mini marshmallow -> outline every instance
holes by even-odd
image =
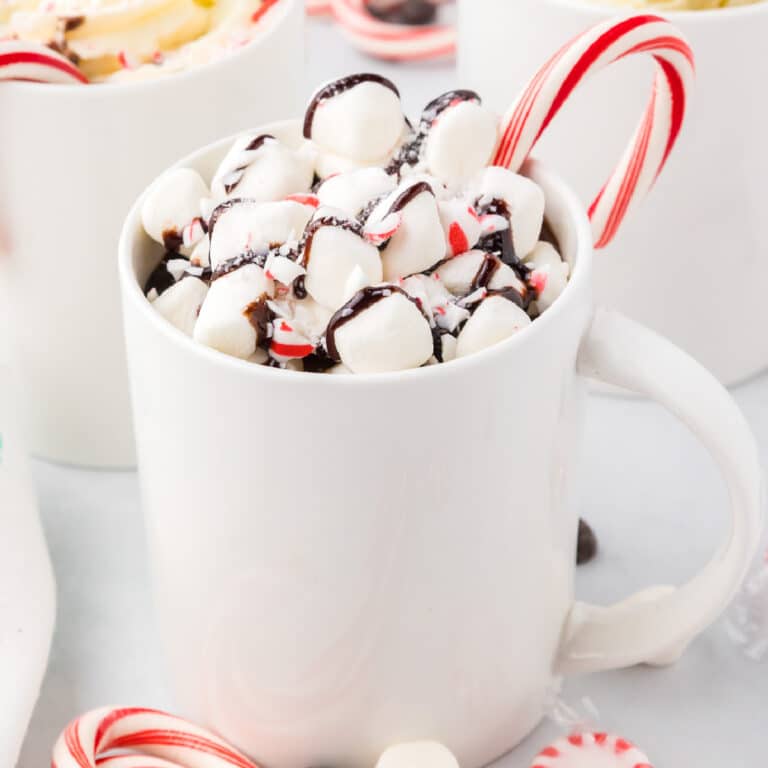
[[[398,744],[388,748],[380,757],[375,768],[459,768],[458,761],[448,748],[436,742],[423,741],[418,742]]]
[[[195,277],[189,277],[181,280],[157,297],[152,303],[154,308],[169,322],[179,330],[189,336],[193,334],[199,311],[208,291],[207,285],[201,280]]]
[[[525,312],[513,302],[501,296],[493,295],[482,301],[477,309],[467,322],[458,337],[456,356],[460,358],[479,352],[511,336],[530,324],[531,320]]]
[[[211,193],[201,176],[194,170],[187,168],[172,169],[161,176],[150,188],[143,204],[141,213],[143,228],[152,239],[169,247],[177,241],[177,246],[181,246],[182,230],[200,215],[200,201]]]
[[[209,261],[210,241],[207,233],[196,245],[190,254],[189,261],[193,266],[197,266],[204,267],[209,266]]]
[[[354,228],[360,225],[333,217],[320,217],[312,222],[307,229],[308,234],[304,247],[302,262],[306,270],[305,286],[308,293],[321,304],[334,310],[343,304],[346,298],[347,281],[358,266],[367,279],[366,286],[382,281],[382,263],[378,249],[365,240]]]
[[[441,352],[442,362],[449,362],[456,359],[458,342],[457,338],[449,333],[445,334],[442,334],[440,338],[441,346]]]
[[[476,176],[471,188],[480,199],[479,206],[490,204],[493,199],[503,200],[508,210],[513,243],[516,256],[521,260],[529,255],[537,244],[542,227],[545,208],[545,198],[543,190],[530,179],[500,167],[489,167]]]
[[[264,340],[256,325],[249,318],[248,308],[256,304],[272,294],[274,285],[266,276],[263,269],[254,264],[248,264],[218,278],[212,282],[201,308],[194,330],[194,338],[197,342],[238,358],[248,359],[254,354],[257,347]]]
[[[342,173],[332,177],[323,182],[318,189],[317,194],[321,204],[336,208],[353,217],[357,216],[370,201],[393,191],[397,184],[396,177],[386,173],[382,168],[373,168],[369,167]]]
[[[249,200],[242,200],[224,204],[215,209],[211,220],[210,243],[210,262],[213,269],[227,261],[250,252],[256,253],[267,250],[274,245],[299,240],[313,212],[313,208],[293,201],[259,203]]]
[[[530,279],[537,291],[537,305],[541,311],[548,309],[564,290],[567,284],[570,270],[569,264],[561,259],[560,253],[548,242],[540,241],[526,260],[528,264],[533,270]]]
[[[369,222],[380,221],[392,213],[401,213],[401,226],[383,248],[381,255],[385,280],[391,281],[427,270],[444,258],[446,247],[437,201],[426,182],[413,182],[409,180],[400,185],[372,211]]]
[[[475,288],[483,287],[492,290],[500,290],[511,287],[516,289],[521,295],[525,293],[526,287],[512,268],[500,261],[495,257],[480,250],[473,250],[446,261],[437,269],[436,273],[450,292],[458,296],[464,296]],[[477,280],[481,275],[481,271],[488,261],[492,264],[492,273],[489,281]]]
[[[476,246],[483,233],[483,228],[480,218],[472,206],[463,198],[439,202],[440,217],[445,234],[446,246],[446,257],[452,257],[467,252]]]
[[[402,291],[394,287],[383,286],[379,288],[364,290],[379,292],[380,298],[366,304],[365,291],[361,291],[332,318],[329,328],[329,351],[337,353],[342,363],[354,373],[376,373],[417,368],[427,362],[433,354],[433,340],[429,323],[414,302]],[[365,308],[355,311],[356,302]],[[338,318],[343,319],[335,324]]]
[[[344,293],[344,302],[348,301],[357,293],[364,288],[372,284],[372,282],[369,277],[360,265],[356,265],[345,282]]]
[[[424,151],[426,166],[430,173],[445,181],[451,187],[467,181],[489,163],[497,142],[498,122],[496,115],[489,109],[474,101],[462,101],[442,111],[429,130]]]
[[[212,193],[218,201],[230,197],[247,198],[260,202],[279,201],[291,194],[309,191],[312,184],[314,172],[315,153],[307,143],[298,150],[291,149],[273,137],[265,135],[251,134],[237,138],[215,173],[211,186]]]
[[[310,104],[305,121],[305,137],[312,139],[321,150],[360,163],[371,164],[390,155],[395,149],[403,134],[405,122],[398,92],[389,81],[374,75],[361,75],[342,79],[321,87],[315,94]]]

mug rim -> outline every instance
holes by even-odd
[[[124,220],[118,246],[118,270],[123,309],[129,303],[152,328],[153,333],[159,333],[171,343],[204,360],[206,365],[229,368],[238,373],[258,377],[278,376],[280,380],[305,381],[317,384],[318,380],[365,383],[385,383],[446,375],[463,367],[468,368],[504,355],[525,344],[537,343],[537,338],[579,299],[580,288],[591,281],[593,251],[592,230],[584,207],[575,193],[563,179],[535,158],[530,158],[519,172],[548,187],[554,193],[558,203],[567,214],[568,227],[573,237],[573,254],[569,279],[565,289],[550,307],[521,332],[476,353],[444,363],[399,371],[366,374],[322,375],[258,365],[200,344],[175,327],[156,311],[146,297],[133,266],[133,258],[137,237],[142,233],[141,208],[152,185],[162,174],[158,174],[136,200]],[[222,155],[240,133],[211,143],[185,156],[162,173],[181,167],[198,168],[202,162],[218,152]],[[299,124],[298,119],[269,123],[254,130],[272,132],[293,128]]]
[[[173,87],[181,82],[211,72],[216,74],[216,70],[233,65],[237,67],[244,66],[243,59],[256,54],[285,22],[300,0],[283,0],[271,10],[274,15],[270,21],[269,14],[265,20],[265,27],[259,35],[240,48],[223,56],[186,69],[162,75],[158,77],[124,82],[107,81],[83,84],[71,83],[55,83],[20,81],[13,80],[5,82],[3,86],[25,93],[58,94],[70,98],[76,93],[88,98],[105,94],[110,95],[116,92],[125,93],[131,91],[159,89],[165,87]]]
[[[692,10],[693,9],[668,9],[649,7],[637,8],[606,5],[602,5],[599,0],[549,0],[552,4],[560,8],[580,13],[594,20],[629,14],[648,13],[668,18],[675,23],[682,22],[686,24],[710,24],[723,23],[723,20],[732,21],[741,17],[747,18],[764,14],[768,14],[768,0],[760,0],[748,5],[719,8]]]

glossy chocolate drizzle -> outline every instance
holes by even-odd
[[[269,329],[274,315],[268,305],[268,298],[265,293],[257,300],[249,304],[242,312],[256,332],[257,340],[256,347],[264,349],[268,351],[270,344]]]
[[[400,97],[399,90],[391,81],[381,75],[370,73],[361,73],[342,78],[328,84],[317,91],[312,98],[305,113],[303,132],[304,138],[311,139],[313,121],[318,108],[323,102],[341,94],[364,82],[374,82],[387,88]]]
[[[403,166],[416,166],[420,161],[428,135],[437,118],[449,107],[459,102],[469,101],[481,104],[480,96],[476,92],[469,90],[454,90],[442,94],[428,104],[423,111],[416,131],[412,138],[403,145],[387,167],[386,171],[393,175],[401,173]]]

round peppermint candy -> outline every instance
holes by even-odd
[[[624,739],[602,733],[579,733],[560,740],[540,752],[533,762],[531,768],[653,768],[645,755],[631,743]]]

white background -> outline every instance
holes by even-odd
[[[20,761],[20,768],[43,768],[49,764],[51,744],[67,721],[88,708],[104,705],[138,705],[174,709],[159,653],[150,599],[136,474],[73,470],[36,462],[34,472],[58,583],[59,615],[49,670]],[[691,576],[711,555],[726,531],[726,494],[711,460],[680,426],[653,404],[614,398],[596,398],[590,405],[584,452],[584,498],[582,512],[598,532],[602,552],[596,562],[578,571],[579,597],[608,603],[650,583],[677,583]],[[749,662],[729,640],[721,621],[695,642],[683,660],[670,670],[640,668],[570,681],[564,695],[571,705],[588,696],[599,711],[602,726],[637,742],[658,768],[717,768],[765,765],[766,702],[768,698],[768,663]],[[307,95],[317,82],[354,71],[374,69],[388,75],[400,86],[407,109],[413,117],[433,96],[457,85],[451,64],[422,64],[415,67],[379,65],[354,53],[328,23],[312,22],[309,30]],[[735,395],[758,435],[764,462],[768,454],[768,375],[737,388]],[[499,764],[505,768],[525,768],[556,731],[550,724],[539,731]]]

